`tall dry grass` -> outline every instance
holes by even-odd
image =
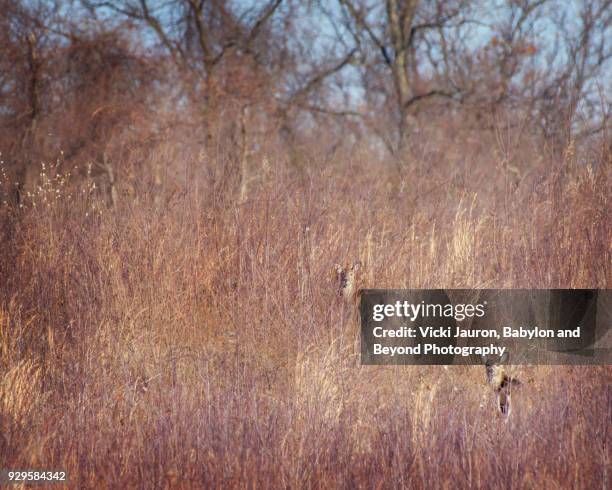
[[[298,169],[271,155],[252,164],[261,169],[245,203],[207,181],[207,168],[175,161],[173,184],[162,188],[137,181],[113,209],[108,207],[92,182],[73,182],[47,168],[41,187],[18,210],[3,205],[0,264],[0,466],[5,468],[66,469],[73,488],[232,488],[610,488],[611,368],[607,367],[513,367],[523,386],[513,397],[513,413],[506,423],[498,416],[482,367],[379,367],[359,365],[357,312],[337,298],[332,269],[334,262],[362,260],[364,287],[496,287],[500,288],[609,287],[611,280],[610,160],[579,161],[573,154],[555,158],[531,153],[511,165],[498,154],[459,153],[443,163],[424,152],[398,175],[394,166],[372,163],[367,154],[339,155],[332,163],[315,160]]]

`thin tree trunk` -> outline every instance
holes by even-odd
[[[418,2],[418,0],[409,1],[400,8],[397,0],[387,0],[387,12],[393,50],[395,57],[392,66],[395,87],[397,95],[397,100],[400,118],[398,130],[398,153],[402,154],[408,144],[407,115],[407,104],[410,99],[411,93],[410,83],[407,70],[409,53],[408,48],[410,31]]]

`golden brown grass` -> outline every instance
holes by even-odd
[[[609,367],[514,367],[512,375],[523,381],[507,423],[496,413],[492,394],[486,385],[484,367],[379,367],[359,365],[357,312],[337,299],[332,269],[335,262],[362,260],[363,282],[370,287],[610,287],[610,162],[542,161],[518,181],[495,162],[479,161],[439,169],[426,162],[412,162],[401,179],[390,166],[368,163],[366,156],[353,155],[332,165],[316,164],[297,171],[270,156],[268,173],[253,185],[247,201],[238,205],[229,193],[219,194],[195,173],[177,193],[138,185],[135,198],[124,196],[113,210],[97,201],[89,183],[63,187],[57,198],[43,200],[39,192],[19,211],[3,206],[0,264],[0,466],[5,468],[66,469],[74,488],[179,487],[238,488],[610,488],[611,371]]]

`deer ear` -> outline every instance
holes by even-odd
[[[506,363],[508,361],[509,357],[509,352],[507,351],[505,351],[503,355],[500,358],[500,362],[502,363]]]
[[[334,266],[334,270],[335,270],[337,274],[341,274],[343,271],[343,267],[339,264],[335,264]]]

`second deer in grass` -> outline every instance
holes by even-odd
[[[335,269],[338,286],[338,293],[346,302],[350,302],[356,299],[359,288],[358,279],[358,272],[361,267],[361,261],[357,261],[351,266],[343,266],[339,264],[335,264]]]
[[[508,416],[511,408],[510,404],[512,387],[521,383],[507,374],[506,367],[502,364],[507,362],[510,354],[506,351],[498,360],[487,358],[483,356],[483,360],[485,365],[487,381],[496,394],[496,401],[497,407],[504,416]]]

